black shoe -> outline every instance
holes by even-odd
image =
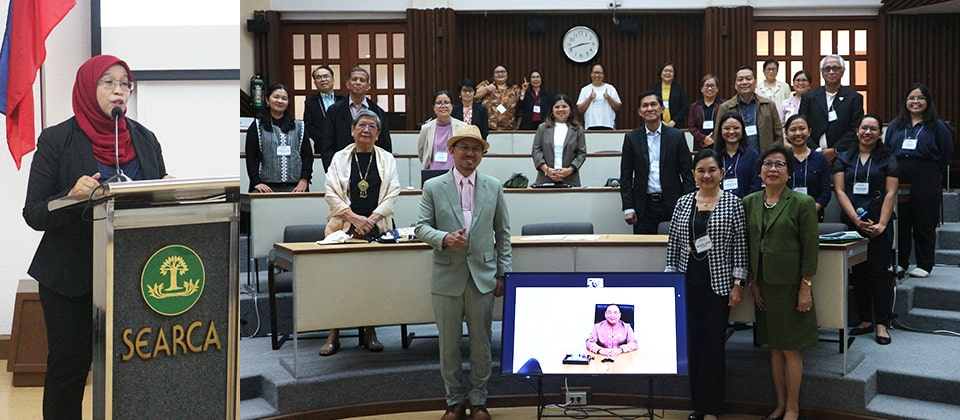
[[[705,415],[703,413],[697,412],[693,412],[688,416],[688,420],[703,420]]]
[[[853,328],[849,331],[849,335],[854,336],[864,335],[865,334],[874,332],[875,328],[873,324],[870,325],[865,327],[857,327]]]
[[[889,336],[885,337],[877,335],[875,338],[877,343],[881,345],[888,345],[892,342],[892,338]]]
[[[734,322],[733,325],[733,329],[736,331],[748,330],[752,328],[751,324],[740,322]]]

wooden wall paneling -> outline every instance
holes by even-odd
[[[622,32],[613,22],[610,14],[563,15],[459,14],[457,19],[460,32],[462,65],[461,74],[476,81],[492,78],[492,69],[497,64],[505,64],[509,71],[509,83],[519,85],[531,69],[540,69],[544,79],[544,89],[553,94],[564,93],[575,99],[583,86],[589,83],[590,64],[573,63],[564,57],[561,50],[561,38],[569,28],[579,25],[589,26],[597,32],[601,43],[596,61],[606,65],[606,81],[616,87],[624,104],[617,116],[617,128],[624,129],[637,127],[640,120],[636,112],[638,94],[659,80],[656,73],[660,65],[667,61],[672,61],[677,69],[677,82],[681,84],[691,100],[699,93],[697,86],[704,71],[702,60],[704,49],[704,16],[702,12],[658,14],[626,13],[617,14],[620,19],[628,17],[636,19],[641,27],[637,33]],[[527,20],[532,17],[543,18],[546,24],[546,33],[527,33]]]
[[[283,79],[284,72],[282,70],[282,41],[280,15],[277,11],[258,11],[254,14],[258,16],[262,15],[269,25],[269,30],[264,36],[260,36],[255,44],[256,67],[254,71],[262,76],[265,83],[266,87]]]
[[[448,90],[454,103],[458,101],[456,86],[460,79],[460,45],[455,11],[446,9],[408,9],[406,25],[407,101],[407,129],[415,129],[417,124],[433,117],[433,107],[431,101],[434,93],[439,90]]]
[[[735,93],[734,85],[735,75],[735,69],[741,65],[749,65],[753,67],[754,58],[756,54],[756,37],[754,28],[752,7],[737,7],[733,8],[715,7],[710,7],[706,9],[704,25],[705,29],[703,41],[705,51],[704,58],[704,66],[708,71],[717,75],[720,80],[720,90],[719,95],[724,98],[731,98]]]
[[[882,14],[883,41],[885,77],[882,96],[886,106],[883,116],[892,119],[903,109],[906,90],[913,82],[921,82],[930,87],[938,112],[942,118],[956,126],[960,118],[960,80],[956,76],[954,70],[960,68],[960,56],[956,49],[956,40],[960,38],[960,27],[956,24],[960,19],[960,14],[932,15],[896,15]]]

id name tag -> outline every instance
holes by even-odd
[[[738,189],[738,179],[736,178],[728,178],[723,180],[723,189],[726,190],[734,190]]]
[[[907,150],[915,150],[917,146],[917,139],[915,138],[905,138],[904,140],[901,148]]]
[[[277,155],[280,156],[290,156],[291,154],[291,147],[292,146],[288,145],[277,146]]]
[[[670,102],[669,100],[665,100],[664,102],[663,100],[663,108],[669,108],[670,106]]]
[[[496,108],[497,112],[501,114],[505,113],[507,110],[508,109],[501,104],[498,104]]]
[[[710,130],[714,129],[714,121],[712,120],[707,120],[703,121],[702,129],[706,130]]]
[[[434,162],[445,163],[448,161],[448,152],[439,151],[434,153]]]
[[[758,134],[758,130],[756,125],[749,125],[745,127],[745,132],[747,136],[754,136]]]
[[[541,112],[541,108],[540,105],[534,105],[533,108],[533,112],[535,113],[539,113]]]
[[[836,111],[829,111],[828,116],[828,120],[829,122],[836,121],[838,118]]]
[[[853,190],[854,194],[861,195],[867,195],[869,192],[869,184],[865,182],[856,182],[858,183],[854,183]]]
[[[706,235],[696,238],[694,243],[695,249],[697,253],[702,253],[708,250],[712,249],[712,241],[708,233]]]
[[[806,187],[796,187],[795,186],[794,191],[802,194],[808,194],[808,188]]]

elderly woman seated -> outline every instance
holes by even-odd
[[[611,357],[638,349],[638,343],[630,324],[621,321],[621,311],[618,305],[611,304],[606,307],[605,314],[605,319],[595,325],[586,341],[586,348],[591,352]]]

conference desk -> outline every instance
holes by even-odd
[[[658,352],[641,349],[610,357],[580,349],[576,349],[566,353],[560,352],[556,357],[549,360],[539,360],[543,374],[672,374],[676,374],[676,357],[671,360],[662,360]],[[587,364],[563,364],[564,356],[569,353],[580,353],[587,354],[593,357]]]
[[[298,332],[376,325],[423,324],[435,322],[430,295],[430,281],[433,249],[423,242],[392,244],[367,243],[363,242],[328,245],[312,243],[274,243],[276,265],[293,273],[293,364],[280,360],[293,376],[298,377]],[[512,237],[514,272],[658,272],[663,270],[667,237],[663,235],[612,234],[608,235],[563,235]],[[841,349],[843,349],[843,330],[847,325],[847,268],[866,259],[867,240],[844,244],[820,244],[819,267],[813,294],[819,327],[841,329]],[[731,311],[730,320],[748,322],[753,320],[753,302],[747,297],[741,305]],[[502,299],[496,299],[495,320],[502,314]],[[846,351],[842,370],[846,374]]]

